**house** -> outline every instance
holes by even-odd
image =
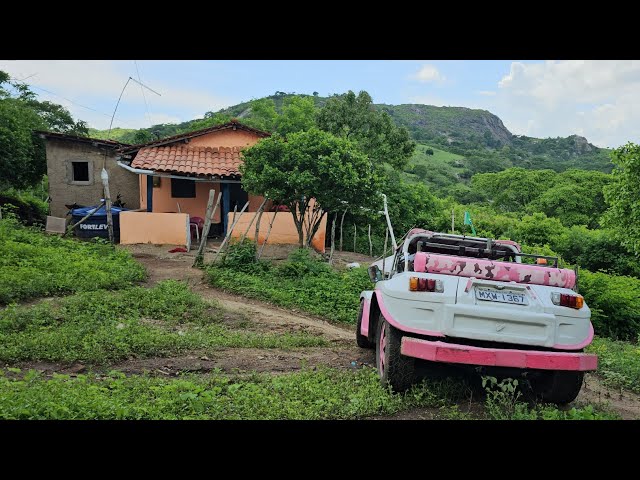
[[[103,187],[100,175],[103,165],[109,174],[110,192],[114,201],[119,193],[126,208],[136,209],[140,208],[139,181],[137,175],[118,166],[116,159],[118,149],[128,145],[117,141],[97,139],[52,132],[36,131],[37,135],[45,140],[51,216],[64,217],[70,209],[65,206],[75,204],[87,206],[98,204],[103,196]]]
[[[221,203],[212,221],[212,233],[224,234],[228,227],[228,214],[236,209],[240,211],[248,200],[247,212],[256,212],[264,198],[260,196],[250,195],[242,189],[239,168],[242,162],[241,150],[254,144],[262,138],[269,137],[269,133],[244,125],[235,120],[227,123],[138,145],[119,147],[119,163],[122,168],[139,176],[140,208],[146,208],[147,212],[178,213],[188,213],[191,218],[196,217],[204,218],[210,189],[223,193]]]

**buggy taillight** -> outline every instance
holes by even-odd
[[[584,304],[584,298],[580,295],[564,294],[553,292],[551,296],[552,303],[559,306],[563,306],[578,309],[582,308]]]
[[[409,291],[422,291],[442,293],[444,291],[443,284],[442,280],[429,279],[417,277],[409,277]]]

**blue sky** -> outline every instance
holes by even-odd
[[[162,96],[145,91],[143,96],[140,86],[131,81],[127,86],[113,125],[128,128],[147,127],[155,123],[179,122],[201,117],[204,113],[280,91],[312,94],[315,90],[324,96],[349,90],[369,92],[377,104],[421,103],[439,106],[457,106],[486,109],[499,116],[512,133],[541,137],[581,134],[596,145],[614,147],[629,141],[640,141],[636,126],[640,118],[640,61],[462,61],[399,60],[387,61],[265,61],[144,61],[0,61],[0,69],[19,79],[24,78],[42,98],[63,104],[76,116],[96,128],[107,128],[120,92],[128,77],[139,78]]]

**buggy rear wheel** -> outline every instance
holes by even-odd
[[[402,332],[390,325],[381,314],[377,323],[376,344],[376,365],[381,382],[383,386],[390,385],[395,392],[403,392],[410,388],[415,381],[415,358],[405,356],[400,353],[401,348]]]
[[[529,382],[532,390],[537,400],[544,402],[559,404],[566,404],[575,400],[581,389],[584,377],[584,372],[580,371],[545,371],[530,379]]]

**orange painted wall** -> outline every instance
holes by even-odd
[[[191,217],[195,216],[205,218],[206,212],[206,206],[210,189],[215,189],[217,197],[221,191],[221,185],[216,182],[196,182],[196,198],[172,198],[171,193],[171,178],[161,178],[159,187],[154,187],[153,198],[153,212],[178,212],[178,202],[182,213],[188,213]],[[225,130],[190,139],[189,146],[228,147],[236,146],[241,147],[251,146],[261,138],[254,134],[240,129],[236,130]],[[147,175],[139,175],[140,193],[140,208],[146,208],[147,188]],[[264,197],[250,195],[248,212],[256,212]],[[219,207],[212,222],[221,223],[221,210]]]
[[[210,189],[215,189],[217,197],[221,191],[221,187],[219,183],[209,182],[196,182],[196,198],[173,198],[171,195],[171,178],[161,178],[159,187],[153,187],[153,212],[178,213],[178,202],[180,205],[180,213],[187,213],[192,217],[198,217],[205,218],[206,208]],[[147,175],[140,175],[140,180],[141,208],[146,208],[147,188]],[[221,220],[220,208],[218,208],[213,222],[218,224]]]
[[[190,237],[188,225],[188,215],[184,213],[180,214],[140,212],[120,212],[120,244],[144,244],[149,243],[159,245],[183,245],[189,248],[190,244]]]
[[[255,134],[242,130],[237,130],[233,131],[231,129],[215,132],[190,139],[188,146],[223,147],[243,147],[253,145],[261,138]]]
[[[268,239],[268,244],[298,244],[298,234],[291,213],[287,212],[279,212],[276,216],[271,232]],[[314,249],[319,252],[324,253],[325,247],[326,215],[325,215],[316,234],[312,240],[311,244]],[[251,214],[243,213],[236,225],[232,233],[232,238],[239,239],[247,229],[247,226],[256,213]],[[274,212],[264,212],[261,218],[258,239],[259,244],[263,243],[267,232],[269,224],[275,214]],[[246,237],[253,239],[255,234],[255,221]],[[231,212],[228,218],[229,225],[231,225],[233,215]]]

